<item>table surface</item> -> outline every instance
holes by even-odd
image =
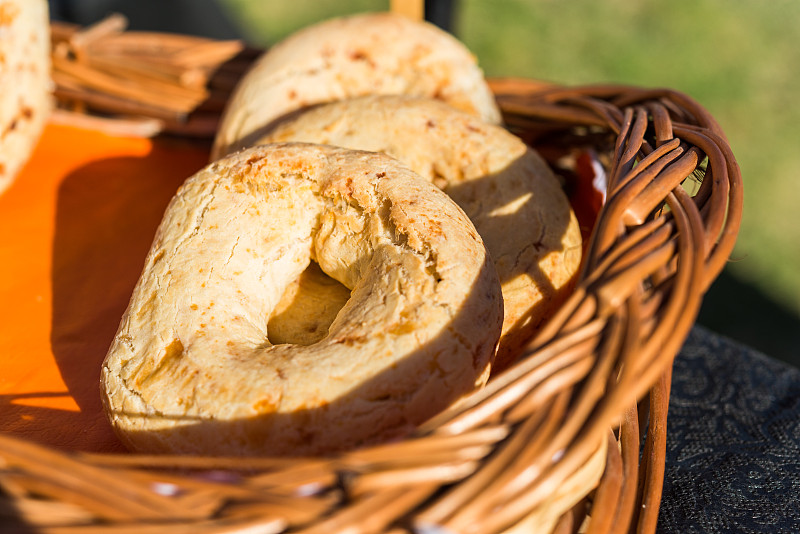
[[[675,361],[669,409],[665,481],[658,527],[658,533],[800,533],[800,370],[700,327],[694,327]]]

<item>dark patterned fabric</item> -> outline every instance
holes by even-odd
[[[718,336],[700,327],[695,327],[675,361],[669,411],[665,482],[657,533],[800,533],[800,370]]]

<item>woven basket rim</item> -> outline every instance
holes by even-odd
[[[357,528],[361,532],[405,532],[437,526],[462,532],[496,532],[580,524],[588,519],[592,532],[607,532],[637,524],[639,532],[654,532],[663,475],[671,364],[694,321],[704,292],[720,272],[732,250],[742,216],[742,177],[725,135],[713,116],[691,97],[672,89],[609,84],[567,86],[523,78],[492,78],[491,83],[509,128],[534,147],[562,155],[587,150],[600,151],[608,163],[608,193],[587,245],[587,255],[573,294],[530,344],[525,358],[486,387],[428,422],[406,440],[323,458],[248,459],[66,453],[0,434],[0,505],[9,505],[22,520],[39,526],[43,532],[96,532],[177,528],[195,532],[225,532],[254,526],[269,532],[328,532]],[[682,184],[697,171],[705,176],[692,197]],[[54,513],[63,523],[50,522]]]

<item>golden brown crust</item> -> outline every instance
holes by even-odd
[[[255,64],[235,90],[224,114],[212,152],[212,160],[250,145],[273,120],[290,112],[315,104],[369,94],[405,94],[434,97],[493,123],[500,123],[500,114],[491,92],[472,54],[452,36],[428,23],[416,21],[391,13],[371,13],[333,19],[303,29],[272,48]]]
[[[50,92],[50,73],[48,5],[45,0],[0,0],[0,193],[9,187],[22,167],[27,161],[40,135],[51,107]]]
[[[384,95],[363,97],[317,106],[278,123],[259,142],[299,141],[334,145],[356,149],[384,152],[398,159],[448,193],[472,220],[493,258],[503,289],[505,317],[495,365],[496,370],[503,370],[515,359],[541,323],[552,314],[569,291],[581,261],[582,244],[578,222],[559,183],[543,159],[515,136],[498,126],[488,124],[435,100],[404,96]]]
[[[388,156],[303,144],[281,144],[252,148],[211,164],[186,182],[169,205],[129,305],[102,369],[104,404],[113,426],[126,444],[139,451],[208,454],[318,454],[385,439],[422,422],[473,389],[491,361],[502,323],[502,301],[497,277],[478,234],[464,213],[445,195]],[[272,344],[267,323],[286,287],[313,261],[353,293],[334,321],[326,337],[310,346]]]

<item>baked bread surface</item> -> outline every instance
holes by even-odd
[[[45,0],[0,0],[0,194],[9,187],[29,157],[40,136],[51,107],[50,56],[48,5]]]
[[[386,153],[396,158],[449,194],[471,219],[490,253],[502,284],[505,317],[494,368],[498,372],[508,367],[520,353],[537,329],[559,306],[570,291],[581,261],[582,243],[579,225],[559,182],[543,159],[515,136],[499,126],[489,124],[433,99],[393,95],[362,97],[316,106],[279,122],[257,142],[304,141]],[[326,315],[321,296],[328,296],[327,308],[340,295],[319,281],[319,272],[310,272],[300,281],[308,285],[306,293],[315,294],[318,314],[308,307],[308,316],[321,322]]]
[[[212,150],[212,160],[250,145],[271,122],[288,113],[315,104],[369,94],[406,94],[436,98],[490,122],[499,123],[501,119],[495,100],[473,55],[454,37],[429,23],[416,21],[392,13],[368,13],[332,19],[304,28],[268,50],[239,83],[226,108]]]
[[[502,301],[498,279],[481,240],[468,218],[445,194],[388,156],[329,147],[291,143],[254,147],[215,162],[188,179],[170,203],[102,369],[103,402],[111,423],[124,443],[136,451],[226,455],[307,455],[346,449],[400,435],[473,390],[486,376],[502,324]],[[288,286],[312,263],[352,292],[323,339],[310,345],[272,343],[268,329],[269,319]]]

